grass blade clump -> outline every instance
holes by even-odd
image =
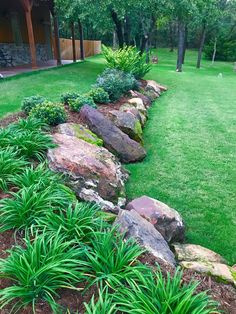
[[[42,121],[42,120],[31,117],[26,118],[28,119],[19,119],[17,122],[10,125],[9,124],[9,129],[12,131],[16,132],[27,131],[33,131],[44,130],[48,130],[48,125]]]
[[[0,291],[0,309],[2,309],[8,304],[13,302],[13,308],[17,310],[30,304],[33,306],[33,312],[35,312],[35,307],[37,300],[41,299],[47,301],[51,306],[54,312],[58,307],[54,299],[59,288],[66,288],[75,289],[75,284],[79,282],[81,277],[78,268],[79,260],[83,252],[80,248],[74,246],[72,242],[68,242],[62,237],[57,234],[51,236],[43,234],[41,235],[36,235],[35,239],[31,241],[28,236],[25,240],[24,248],[17,246],[11,250],[8,259],[0,259],[0,276],[11,279],[15,284]]]
[[[7,191],[9,187],[9,185],[12,185],[14,180],[14,176],[21,173],[22,172],[24,167],[27,166],[27,162],[22,158],[18,158],[18,152],[13,149],[9,147],[4,150],[0,148],[0,190]]]
[[[90,304],[84,303],[84,305],[86,309],[85,314],[113,314],[117,313],[116,305],[113,301],[113,296],[108,292],[108,288],[104,288],[106,289],[99,290],[99,296],[97,301],[95,301],[95,296],[93,295],[89,303]]]
[[[137,276],[138,280],[135,281],[129,280],[129,285],[122,287],[114,297],[119,310],[123,313],[128,313],[137,314],[141,313],[152,314],[167,314],[171,313],[176,314],[202,314],[219,313],[216,308],[216,303],[210,300],[205,292],[196,294],[197,283],[182,284],[182,273],[178,269],[172,279],[168,272],[167,278],[164,278],[160,270],[154,273],[151,269],[147,268],[145,272],[137,272]]]

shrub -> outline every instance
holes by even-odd
[[[226,61],[235,61],[236,51],[236,40],[230,39],[225,40],[225,38],[219,38],[217,44],[217,48],[215,58],[215,60]],[[210,42],[210,44],[206,45],[204,49],[205,54],[207,59],[211,60],[212,58],[213,53],[214,49],[214,42]]]
[[[160,314],[178,313],[185,314],[201,314],[220,313],[216,311],[216,304],[210,300],[206,293],[204,292],[196,294],[197,283],[182,284],[182,274],[178,269],[172,279],[169,273],[167,275],[167,279],[164,278],[160,270],[155,273],[150,269],[148,267],[144,273],[138,272],[136,273],[139,278],[136,282],[129,280],[129,286],[122,287],[114,297],[118,308],[122,313],[142,313],[151,314],[155,313]]]
[[[22,158],[17,157],[17,151],[15,151],[11,148],[9,148],[9,147],[4,150],[0,149],[0,190],[4,190],[4,191],[8,190],[9,184],[13,184],[15,176],[22,172],[24,167],[27,166],[27,162]]]
[[[98,214],[99,210],[97,206],[85,203],[79,203],[77,202],[74,207],[72,204],[65,209],[60,209],[56,211],[49,211],[46,216],[38,219],[37,222],[37,228],[45,230],[51,232],[58,232],[63,235],[64,238],[68,240],[74,240],[77,242],[89,243],[91,237],[93,233],[101,229],[104,224],[102,220]]]
[[[115,101],[119,99],[123,94],[132,89],[137,89],[138,87],[138,83],[132,74],[128,73],[115,69],[107,69],[99,76],[98,76],[95,87],[99,87],[104,89],[109,95],[111,101]]]
[[[90,96],[93,98],[94,102],[99,103],[109,103],[110,101],[108,93],[102,88],[94,88],[90,90],[89,95]]]
[[[33,108],[30,113],[30,116],[41,120],[45,123],[53,126],[66,122],[67,117],[65,109],[63,105],[50,102],[47,101]]]
[[[61,98],[61,102],[65,104],[68,104],[70,100],[72,100],[77,98],[81,95],[79,93],[75,92],[65,92],[67,93],[63,93],[60,98]]]
[[[115,289],[115,287],[124,284],[126,280],[135,278],[133,268],[143,270],[144,266],[140,263],[137,262],[137,259],[143,252],[139,245],[135,243],[131,239],[124,241],[124,237],[120,234],[116,235],[116,229],[113,229],[106,232],[101,232],[95,233],[93,238],[91,238],[91,248],[85,252],[86,256],[86,260],[81,262],[81,271],[86,274],[86,278],[91,286],[92,284],[104,282],[111,287]]]
[[[95,299],[94,294],[92,297],[89,304],[84,303],[86,309],[85,314],[113,314],[117,313],[116,306],[117,305],[113,303],[113,296],[110,294],[109,293],[107,288],[106,288],[102,290],[99,290],[99,296],[97,301],[95,303]]]
[[[54,313],[58,313],[59,308],[54,299],[57,294],[58,289],[63,288],[76,289],[74,284],[78,283],[80,276],[78,269],[79,260],[82,253],[82,250],[73,246],[73,243],[65,241],[65,239],[57,234],[49,236],[44,234],[36,236],[32,243],[28,237],[25,238],[24,248],[17,246],[11,250],[8,259],[0,259],[0,273],[1,277],[10,278],[15,284],[0,291],[0,309],[4,308],[7,304],[11,303],[12,310],[15,312],[32,303],[33,311],[35,314],[35,305],[38,300],[43,300],[49,303]]]
[[[69,100],[69,104],[70,110],[75,112],[79,112],[81,108],[85,105],[92,106],[90,107],[96,108],[96,104],[94,102],[92,97],[84,95],[81,95],[75,99],[73,99]]]
[[[136,79],[140,79],[144,77],[150,70],[151,69],[151,65],[146,63],[146,54],[141,54],[136,48],[136,47],[129,46],[125,46],[125,47],[114,51],[114,50],[105,46],[103,46],[103,54],[107,62],[109,68],[112,68],[124,71],[133,74]]]
[[[34,95],[36,96],[32,96],[24,98],[21,105],[21,109],[28,115],[32,109],[38,105],[39,105],[46,101],[46,98],[39,95]]]

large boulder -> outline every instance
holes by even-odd
[[[92,132],[91,131],[80,124],[72,123],[63,123],[58,126],[58,132],[62,134],[65,134],[70,136],[74,136],[87,142],[93,144],[100,146],[103,146],[103,142],[102,139],[99,138]]]
[[[183,221],[179,213],[175,210],[171,208],[167,205],[155,199],[151,198],[147,196],[143,196],[136,199],[127,204],[126,209],[129,210],[133,210],[140,214],[144,218],[150,222],[160,232],[167,242],[182,241],[184,240],[184,232],[185,230]]]
[[[129,93],[133,98],[138,98],[142,99],[143,103],[145,106],[147,108],[151,106],[151,99],[147,96],[137,91],[130,90]]]
[[[143,247],[150,253],[157,258],[159,258],[165,262],[173,266],[176,264],[175,260],[174,255],[171,251],[167,243],[163,237],[154,227],[154,226],[145,219],[140,216],[137,212],[133,210],[129,211],[125,210],[121,210],[115,222],[115,225],[118,225],[121,232],[124,233],[127,238],[133,238]]]
[[[152,80],[147,80],[146,83],[146,90],[152,90],[160,95],[162,91],[167,91],[167,88],[157,83],[156,81]]]
[[[141,143],[143,142],[142,135],[142,128],[141,124],[139,120],[135,115],[130,112],[124,112],[116,110],[113,110],[109,112],[109,117],[112,122],[132,139],[136,141]]]
[[[147,120],[147,118],[145,114],[140,112],[133,104],[128,103],[124,103],[119,109],[119,111],[123,112],[127,112],[132,113],[138,120],[139,118],[140,124],[141,122],[142,128],[144,126]]]
[[[199,245],[191,244],[183,244],[177,243],[172,245],[177,259],[179,262],[186,261],[192,261],[207,262],[222,263],[226,263],[225,259],[221,256],[213,251]]]
[[[120,158],[121,161],[125,163],[140,161],[144,159],[146,155],[144,148],[140,144],[133,140],[126,134],[119,129],[116,125],[97,110],[89,106],[85,105],[80,111],[80,116],[83,120],[88,126],[91,131],[95,133],[98,137],[102,139],[106,148]]]
[[[69,186],[75,191],[76,195],[82,199],[96,202],[101,204],[105,209],[112,210],[112,208],[118,205],[124,205],[125,201],[125,190],[124,183],[128,177],[127,172],[122,167],[113,154],[112,154],[106,149],[89,143],[85,141],[72,136],[57,133],[53,135],[54,141],[58,146],[54,149],[50,149],[48,152],[49,167],[54,171],[64,174],[67,179]],[[93,195],[95,199],[91,199]]]
[[[142,99],[138,97],[134,97],[136,98],[132,98],[128,100],[128,103],[132,105],[142,114],[147,115],[147,110],[144,104]]]

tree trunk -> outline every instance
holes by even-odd
[[[119,44],[119,47],[122,48],[124,47],[124,40],[123,31],[122,22],[118,17],[117,13],[113,10],[111,10],[111,16],[116,28],[116,31]]]
[[[186,50],[188,46],[188,40],[187,42],[188,36],[188,28],[186,24],[185,28],[185,32],[184,37],[185,35],[184,44],[184,49],[182,63],[183,65],[185,61]]]
[[[72,42],[72,46],[73,58],[73,62],[76,62],[76,50],[75,39],[75,35],[74,22],[71,22],[71,28]]]
[[[182,68],[184,53],[185,35],[185,26],[183,22],[181,21],[179,21],[178,26],[178,51],[177,64],[176,71],[178,72],[182,72]]]
[[[129,17],[127,17],[125,18],[124,29],[124,40],[127,46],[131,45],[130,44],[130,31],[131,27]]]
[[[143,34],[141,41],[141,45],[140,50],[141,54],[143,54],[146,48],[146,47],[148,40],[148,36],[146,33],[144,36]]]
[[[204,23],[202,30],[200,42],[198,53],[197,66],[195,67],[199,68],[201,67],[201,63],[202,55],[203,50],[206,36],[206,26]]]
[[[174,36],[173,23],[170,22],[169,25],[169,31],[170,45],[170,52],[173,52],[174,50]]]
[[[212,59],[212,64],[214,64],[216,54],[217,48],[217,38],[215,38],[214,47],[214,49]]]
[[[83,27],[81,22],[79,18],[78,21],[79,34],[80,38],[80,59],[83,60],[85,59],[84,48],[84,36]]]

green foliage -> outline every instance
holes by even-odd
[[[235,61],[236,59],[236,40],[225,40],[224,38],[220,38],[217,43],[217,48],[216,53],[215,60],[228,61]],[[210,60],[212,59],[212,57],[214,49],[214,43],[212,42],[206,46],[205,45],[205,50],[204,48],[206,58]]]
[[[56,233],[58,231],[65,239],[70,240],[74,240],[77,242],[90,243],[90,239],[94,233],[100,230],[104,227],[104,223],[99,214],[99,210],[100,210],[97,206],[86,203],[81,203],[77,202],[74,207],[72,204],[65,209],[60,209],[55,211],[51,211],[47,212],[45,217],[40,217],[37,221],[37,228]]]
[[[113,303],[113,296],[110,294],[109,293],[107,288],[106,288],[102,290],[99,290],[99,296],[97,301],[95,303],[95,299],[94,294],[92,297],[89,304],[84,304],[86,309],[85,314],[114,314],[117,312],[116,308],[116,304]]]
[[[61,102],[65,104],[69,104],[69,101],[77,98],[81,95],[80,94],[76,92],[68,92],[61,94]]]
[[[85,105],[91,106],[91,107],[95,108],[97,107],[93,100],[93,98],[89,96],[84,95],[80,95],[75,99],[70,99],[69,102],[69,106],[70,110],[75,112],[79,112],[81,108]]]
[[[10,125],[8,127],[9,130],[14,132],[23,131],[33,131],[44,130],[48,130],[48,125],[41,120],[33,117],[29,117],[26,119],[19,119],[17,122]]]
[[[16,176],[20,173],[22,172],[24,167],[27,166],[27,162],[22,158],[18,158],[18,152],[13,150],[14,149],[9,147],[4,150],[0,149],[0,190],[7,191],[9,187],[9,185],[12,185]]]
[[[135,275],[133,271],[133,268],[143,270],[144,266],[137,262],[137,258],[144,252],[139,246],[130,239],[125,241],[121,234],[116,234],[116,229],[95,233],[91,241],[91,248],[86,253],[86,260],[81,262],[81,271],[86,274],[86,280],[92,285],[96,283],[102,283],[104,282],[108,285],[113,288],[122,284],[129,279],[135,278]]]
[[[68,205],[71,200],[72,196],[68,191],[61,186],[50,186],[44,189],[42,189],[40,185],[36,184],[29,187],[22,188],[19,192],[15,193],[11,193],[11,198],[4,199],[0,201],[0,232],[1,232],[14,228],[20,229],[24,228],[29,227],[35,223],[36,218],[44,216],[55,208],[60,208]]]
[[[123,71],[115,69],[107,69],[99,76],[98,76],[95,87],[96,86],[97,87],[103,88],[109,95],[111,101],[115,101],[119,99],[122,95],[132,89],[137,89],[138,87],[138,83],[132,74],[123,72]]]
[[[108,47],[104,46],[103,47],[103,53],[107,63],[108,67],[124,71],[133,74],[136,79],[140,79],[144,77],[151,69],[151,65],[146,63],[146,54],[142,54],[134,47],[130,46],[126,46],[123,48],[116,50],[115,51]]]
[[[45,123],[53,126],[66,122],[67,117],[65,109],[63,105],[46,101],[46,102],[43,103],[33,108],[30,113],[30,117],[34,117],[34,118],[42,120]]]
[[[33,311],[35,314],[35,304],[40,299],[48,302],[52,308],[53,313],[58,313],[58,306],[54,299],[59,288],[63,288],[76,289],[74,284],[78,283],[80,276],[78,269],[79,260],[82,253],[81,249],[74,246],[73,243],[67,241],[62,237],[57,234],[51,236],[43,234],[37,235],[32,242],[28,236],[25,240],[24,248],[17,246],[11,250],[8,258],[0,260],[0,275],[10,279],[15,284],[0,291],[0,308],[2,309],[6,305],[10,303],[12,308],[17,311],[32,303]]]
[[[92,88],[88,94],[89,96],[93,98],[94,102],[99,103],[108,103],[110,102],[109,95],[103,88],[99,88],[100,87],[96,88]]]
[[[39,95],[37,95],[33,96],[24,98],[21,105],[21,109],[28,115],[32,109],[46,101],[46,98]]]
[[[200,293],[196,293],[197,283],[182,284],[182,274],[178,269],[172,279],[169,273],[167,273],[167,279],[164,278],[160,270],[154,273],[153,273],[152,269],[146,268],[145,272],[136,272],[138,279],[137,281],[128,280],[130,286],[122,287],[115,296],[115,300],[118,308],[122,313],[129,313],[136,314],[140,313],[151,314],[167,314],[171,313],[192,314],[202,314],[219,313],[216,309],[216,303],[210,300],[205,292]]]

